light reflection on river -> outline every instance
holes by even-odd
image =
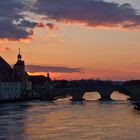
[[[140,114],[136,111],[134,111],[133,106],[130,102],[125,100],[123,101],[111,101],[109,102],[91,101],[90,98],[94,99],[93,98],[93,94],[85,94],[87,101],[79,103],[73,103],[66,99],[56,101],[52,103],[42,102],[38,101],[26,102],[7,104],[0,104],[0,140],[47,140],[105,140],[139,140],[140,134]],[[111,96],[117,100],[120,95],[119,99],[126,98],[128,97],[115,93]],[[98,94],[94,93],[94,98],[99,98]]]

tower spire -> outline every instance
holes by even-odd
[[[20,47],[19,49],[19,55],[20,53]]]
[[[17,56],[17,60],[20,61],[21,61],[22,57],[20,53],[22,53],[20,51],[20,47],[19,50],[19,54]]]

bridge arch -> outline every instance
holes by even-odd
[[[123,99],[121,100],[125,100],[129,99],[129,96],[126,95],[128,95],[127,91],[126,93],[121,91],[117,89],[109,88],[99,88],[101,89],[91,90],[77,90],[71,94],[73,102],[74,101],[82,101],[86,99],[87,100],[102,100],[104,101],[117,100],[120,98],[118,96],[118,99],[113,97],[114,93],[118,92],[116,93],[121,96],[122,96]]]
[[[129,95],[128,91],[127,91],[123,89],[108,87],[99,87],[101,88],[92,89],[88,90],[90,89],[73,88],[69,89],[64,89],[60,92],[64,92],[65,94],[67,93],[71,96],[71,100],[74,101],[82,101],[86,99],[87,100],[98,100],[109,101],[113,99],[114,100],[112,97],[114,92],[121,92],[119,93],[126,95],[124,94]]]
[[[94,91],[92,92],[86,92],[83,94],[83,98],[86,100],[99,100],[101,97],[100,93],[96,91],[97,92]]]
[[[125,93],[121,92],[117,90],[114,90],[111,95],[111,99],[114,100],[127,100],[131,97],[129,96]]]
[[[92,91],[86,90],[78,90],[75,92],[71,93],[72,99],[72,101],[81,101],[85,100],[84,95],[87,95],[85,94],[89,93],[93,94],[98,93],[99,98],[100,96],[99,100],[108,101],[112,100],[111,99],[111,95],[113,91],[111,90],[113,89],[107,88],[103,88],[105,89],[91,90]]]
[[[83,101],[84,99],[84,95],[88,92],[98,92],[100,94],[101,98],[100,100],[111,100],[111,96],[113,96],[113,92],[115,91],[119,91],[119,92],[130,96],[131,98],[129,99],[134,100],[140,100],[140,86],[116,86],[110,85],[112,86],[106,85],[100,85],[98,86],[88,87],[84,87],[68,88],[56,88],[48,90],[48,88],[39,88],[35,90],[38,94],[39,93],[43,100],[52,101],[61,97],[67,96],[71,96],[72,97],[72,101]]]

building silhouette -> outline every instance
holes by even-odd
[[[23,60],[22,59],[22,55],[20,53],[20,48],[19,50],[19,54],[17,56],[17,62],[15,64],[13,68],[13,72],[15,72],[13,74],[17,76],[20,80],[20,81],[24,81],[27,77],[27,75],[25,69],[25,64]]]
[[[14,64],[13,69],[0,55],[0,101],[3,100],[15,100],[23,98],[32,90],[32,84],[30,80],[29,82],[29,78],[27,73],[25,69],[25,64],[23,60],[22,59],[22,55],[20,53],[20,48],[19,50],[19,54],[17,56],[17,62]]]

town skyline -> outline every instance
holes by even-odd
[[[71,2],[67,1],[53,1],[53,3],[49,0],[36,1],[30,2],[27,0],[23,2],[9,0],[11,6],[7,6],[7,2],[0,2],[3,7],[2,11],[6,11],[0,14],[0,27],[1,31],[0,36],[0,48],[1,56],[11,65],[16,62],[16,57],[18,52],[18,48],[21,48],[21,52],[26,65],[27,70],[31,75],[36,74],[42,74],[46,76],[49,71],[52,78],[72,80],[73,79],[92,79],[115,80],[123,80],[140,79],[140,54],[139,56],[140,49],[139,44],[140,22],[140,2],[137,0],[114,0],[113,2],[110,0],[99,1],[95,0],[91,1],[79,0],[76,2],[73,0]],[[111,10],[114,15],[108,13],[106,6]],[[71,7],[68,12],[67,7],[69,4]],[[62,12],[58,12],[61,6]],[[11,10],[12,17],[11,18],[9,10]],[[18,15],[16,9],[20,11]],[[49,2],[49,8],[47,5]]]

